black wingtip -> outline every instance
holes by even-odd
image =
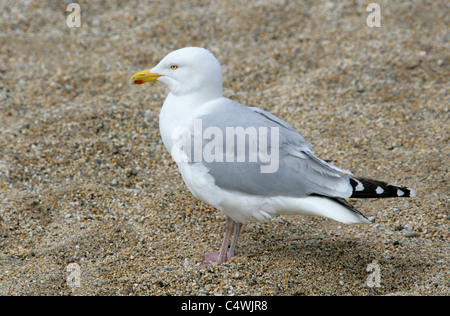
[[[378,198],[401,197],[412,197],[416,196],[415,191],[409,188],[388,184],[384,182],[375,180],[360,178],[350,178],[350,184],[352,185],[353,191],[351,198]]]

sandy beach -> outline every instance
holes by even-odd
[[[450,7],[447,1],[377,1],[380,8],[380,27],[369,27],[365,1],[161,1],[79,1],[81,27],[70,27],[68,1],[17,1],[0,1],[0,295],[446,295],[450,295],[449,191]],[[169,52],[187,46],[202,46],[213,52],[222,65],[225,96],[249,106],[257,106],[287,121],[311,143],[317,156],[361,177],[372,178],[416,189],[417,198],[351,200],[352,204],[374,221],[370,225],[350,226],[322,218],[285,216],[243,226],[235,257],[223,265],[201,267],[205,253],[219,250],[226,216],[194,198],[185,186],[175,164],[161,142],[158,124],[159,111],[168,91],[159,83],[131,86],[127,82],[136,71],[151,68]]]

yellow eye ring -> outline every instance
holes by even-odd
[[[178,67],[177,65],[171,65],[170,68],[171,70],[175,70],[179,68]]]

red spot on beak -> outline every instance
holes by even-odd
[[[134,84],[142,84],[145,82],[142,80],[138,80],[134,81]]]

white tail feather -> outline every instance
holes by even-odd
[[[363,216],[363,215],[349,209],[343,205],[329,198],[317,196],[310,196],[305,198],[290,198],[288,203],[287,198],[283,202],[287,202],[283,212],[279,212],[278,214],[302,215],[319,216],[335,220],[347,224],[368,224],[372,222]]]

